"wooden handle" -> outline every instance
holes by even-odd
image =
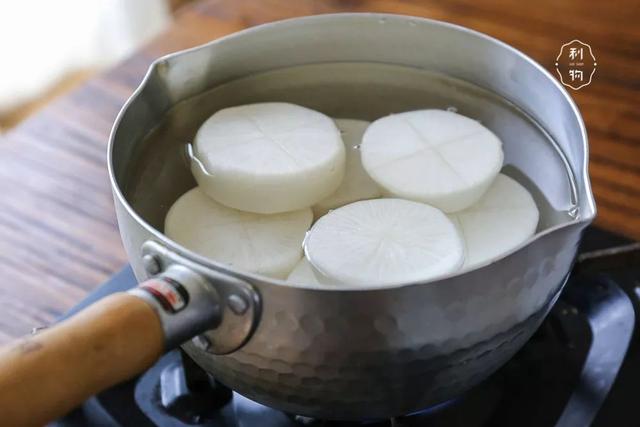
[[[148,368],[159,358],[163,350],[163,333],[159,318],[150,305],[140,298],[122,292],[105,298],[70,318],[34,336],[27,337],[0,349],[0,417],[2,426],[41,426],[65,414],[95,393],[123,381]]]

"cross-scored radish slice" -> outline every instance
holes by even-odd
[[[457,270],[464,261],[463,243],[455,226],[440,210],[426,204],[400,199],[376,199],[355,202],[332,211],[318,220],[307,235],[305,242],[306,257],[317,273],[321,282],[371,286],[414,281],[425,281]]]
[[[312,221],[312,212],[310,208],[285,213],[268,215],[244,212],[223,206],[205,195],[197,186],[180,197],[168,211],[165,221],[165,234],[176,242],[201,255],[237,268],[277,278],[285,278],[302,256],[302,242]]]
[[[496,135],[476,121],[452,112],[441,110],[420,110],[386,116],[372,123],[364,134],[361,149],[363,167],[376,182],[392,195],[430,204],[446,212],[455,212],[470,206],[482,196],[501,169],[503,161],[502,144]]]
[[[499,174],[482,198],[472,206],[449,216],[459,229],[466,247],[466,256],[463,268],[471,268],[501,256],[525,241],[535,233],[539,218],[539,212],[534,200],[527,189],[511,178],[503,174]]]
[[[362,141],[362,137],[369,123],[361,120],[347,119],[336,119],[335,121],[340,132],[345,146],[346,154],[346,163],[345,174],[341,184],[334,193],[318,202],[312,208],[316,219],[331,210],[355,201],[377,198],[381,196],[381,192],[379,187],[362,167],[360,152],[359,147]]]
[[[304,256],[296,265],[287,278],[288,282],[305,285],[316,285],[320,284],[311,266]]]
[[[192,163],[192,171],[199,185],[210,197],[227,206],[244,211],[259,213],[280,213],[308,207],[331,194],[338,188],[344,175],[345,151],[338,129],[332,119],[323,114],[304,107],[286,103],[260,103],[227,108],[216,112],[201,126],[196,135]]]

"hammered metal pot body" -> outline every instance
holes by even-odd
[[[125,247],[138,280],[146,279],[139,249],[146,240],[156,240],[171,250],[210,269],[238,277],[253,285],[260,295],[262,311],[254,334],[244,347],[229,355],[215,356],[187,342],[182,347],[201,366],[226,385],[256,401],[295,414],[332,419],[369,419],[405,414],[450,399],[482,381],[504,363],[529,339],[557,298],[571,268],[583,228],[595,217],[595,208],[586,171],[587,143],[583,123],[571,99],[550,75],[530,59],[501,42],[463,28],[439,22],[401,16],[369,14],[340,14],[290,20],[251,29],[191,50],[165,57],[154,63],[144,82],[125,106],[114,127],[110,148],[110,170],[114,189],[116,210]],[[440,72],[480,86],[508,99],[537,121],[553,139],[564,154],[568,173],[572,176],[571,198],[558,196],[567,192],[544,169],[547,154],[527,152],[524,147],[507,154],[552,202],[571,212],[576,218],[543,231],[506,257],[475,270],[429,283],[412,283],[381,289],[347,290],[306,288],[239,272],[198,256],[172,242],[133,209],[125,196],[131,159],[139,154],[139,143],[174,104],[222,84],[253,73],[297,65],[344,61],[378,62],[403,65]]]

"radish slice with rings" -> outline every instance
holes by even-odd
[[[318,220],[305,238],[305,254],[317,274],[320,282],[370,286],[417,281],[424,281],[456,271],[464,262],[463,243],[456,227],[444,213],[429,205],[401,199],[375,199],[355,202],[332,211]]]

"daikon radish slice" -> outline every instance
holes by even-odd
[[[398,197],[427,203],[446,212],[455,212],[470,206],[482,196],[501,169],[503,161],[502,144],[496,135],[473,119],[452,112],[441,110],[420,110],[391,115],[375,121],[366,129],[361,147],[362,162],[365,170],[387,192]]]
[[[320,284],[311,266],[304,256],[296,265],[287,278],[287,281],[298,284],[306,285],[310,284],[315,285]]]
[[[345,146],[346,154],[346,165],[345,174],[341,184],[334,193],[318,202],[312,207],[315,218],[319,218],[330,210],[360,200],[373,199],[381,196],[381,192],[379,186],[374,182],[363,168],[362,165],[359,147],[361,143],[363,134],[370,123],[362,120],[346,119],[336,119],[335,121],[340,132]]]
[[[312,222],[312,212],[310,208],[285,213],[268,215],[243,212],[225,206],[211,199],[197,186],[180,197],[169,210],[165,220],[165,234],[183,246],[201,255],[236,268],[277,278],[285,278],[302,256],[302,243],[306,233]]]
[[[259,213],[280,213],[308,207],[331,194],[338,188],[344,175],[345,151],[338,129],[330,117],[307,108],[287,103],[260,103],[227,108],[216,112],[200,127],[195,137],[192,170],[199,185],[210,197],[227,206],[244,211]]]
[[[370,286],[416,281],[424,281],[455,271],[464,263],[463,243],[456,227],[440,210],[426,204],[400,199],[375,199],[355,202],[334,210],[317,220],[305,238],[305,255],[318,275],[320,282]]]
[[[483,197],[472,206],[449,216],[458,227],[465,243],[466,253],[464,268],[477,266],[502,255],[525,241],[535,233],[539,218],[539,212],[534,200],[528,191],[521,185],[513,179],[503,174],[499,174]]]

